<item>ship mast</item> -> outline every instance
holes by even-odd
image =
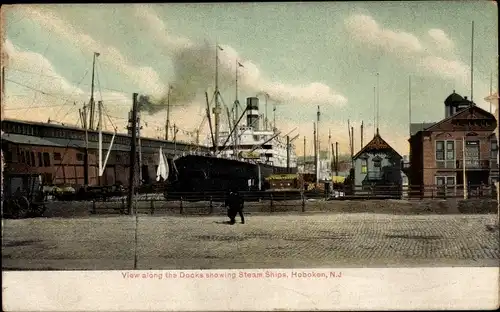
[[[93,58],[92,77],[91,88],[90,107],[90,128],[91,130],[95,130],[94,125],[94,119],[95,119],[94,115],[95,111],[94,94],[94,82],[95,72],[95,68],[96,56],[97,58],[100,54],[94,51]]]
[[[95,64],[96,58],[100,55],[98,52],[94,52],[93,57],[92,79],[91,86],[91,94],[89,106],[90,112],[90,120],[88,125],[87,122],[87,115],[86,106],[85,104],[83,109],[84,113],[84,117],[85,139],[84,162],[84,185],[87,186],[89,185],[89,164],[88,141],[88,132],[89,128],[92,130],[94,126],[94,109],[95,111],[94,102],[94,90]]]
[[[238,70],[240,66],[244,67],[237,59],[236,61],[235,82],[236,85],[235,90],[234,114],[234,117],[233,124],[236,129],[236,131],[234,131],[233,148],[233,154],[237,159],[238,155],[238,139],[239,131],[237,131],[238,127],[238,118],[239,113],[238,109],[239,107],[238,92]]]
[[[220,48],[221,52],[223,49],[217,44],[216,43],[215,70],[215,88],[214,92],[215,106],[213,110],[214,116],[214,126],[215,130],[214,137],[214,152],[217,152],[218,150],[219,143],[220,119],[221,108],[220,107],[219,101],[218,74],[218,52]]]

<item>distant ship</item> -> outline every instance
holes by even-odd
[[[221,108],[219,102],[219,92],[217,82],[218,50],[222,49],[216,46],[216,73],[214,98],[215,102],[214,113],[214,130],[212,125],[207,93],[207,117],[209,121],[212,145],[212,152],[194,155],[186,155],[173,160],[173,172],[174,176],[170,183],[169,190],[175,192],[198,192],[225,191],[229,189],[236,189],[244,191],[263,190],[269,188],[266,178],[274,174],[297,173],[297,159],[294,148],[288,135],[282,135],[274,126],[272,130],[267,130],[267,123],[263,130],[259,126],[259,100],[256,96],[247,98],[245,110],[239,118],[232,121],[233,125],[229,125],[230,131],[219,133]],[[235,108],[239,105],[237,97],[238,67],[243,66],[237,61],[236,70],[236,91]],[[246,113],[246,125],[240,125],[240,121]],[[230,116],[228,111],[228,123],[231,124]]]

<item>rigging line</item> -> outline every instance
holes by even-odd
[[[89,71],[88,69],[87,69],[80,81],[75,87],[73,91],[66,99],[63,104],[66,104],[70,98],[71,97],[73,96],[75,91],[79,88],[81,83],[85,78]],[[56,117],[58,114],[59,113],[56,113]]]
[[[45,77],[57,79],[61,80],[65,78],[58,76],[47,75],[43,74],[39,74],[29,71],[18,69],[11,67],[8,68],[9,72],[11,70],[19,72],[25,73],[42,76]],[[127,91],[116,89],[112,88],[102,87],[102,89],[112,91],[126,93]],[[91,85],[87,83],[83,83],[81,85],[85,86],[89,86]],[[76,83],[75,81],[67,81],[69,82]]]
[[[20,83],[14,80],[7,78],[5,78],[5,81],[8,81],[13,83],[24,87],[40,93],[45,95],[54,97],[55,98],[62,99],[62,97],[59,97],[51,93],[48,93],[44,91],[37,89],[31,86],[26,85],[22,83]]]
[[[52,37],[52,32],[50,32],[48,38],[49,42],[48,42],[43,54],[42,56],[44,59],[47,52],[51,42],[50,41],[51,35]],[[37,95],[36,92],[33,96],[33,98],[31,104],[25,109],[27,110],[32,106],[34,105]],[[40,71],[40,75],[42,75],[44,71],[44,67],[43,65]],[[39,76],[38,83],[38,88],[39,88],[41,84],[40,81],[41,80]]]
[[[116,127],[111,119],[105,106],[103,106],[103,108],[104,112],[111,124],[111,125],[116,132],[117,128],[118,127]]]
[[[97,70],[95,71],[96,75],[97,81],[99,92],[101,102],[103,100],[102,95],[102,91],[100,83],[99,74],[99,70]],[[96,63],[98,64],[98,59],[96,59]],[[96,69],[99,67],[98,65]]]
[[[58,107],[65,106],[65,104],[58,104],[56,105],[39,106],[36,106],[29,108],[31,109],[48,108],[54,107]],[[6,108],[3,110],[22,110],[27,109],[24,107],[22,108]]]
[[[75,106],[76,108],[76,104],[75,102],[71,108],[70,106],[70,108],[65,115],[61,118],[61,122],[63,122],[62,119],[63,121],[65,117],[66,118],[72,111]],[[56,120],[58,119],[53,119]],[[78,122],[77,123],[78,125]]]

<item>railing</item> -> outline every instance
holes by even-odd
[[[465,169],[490,169],[490,160],[480,159],[478,160],[466,160],[465,163]],[[463,169],[464,167],[464,161],[462,160],[456,160],[456,168],[459,169]]]
[[[371,205],[385,206],[384,200],[393,199],[403,199],[413,203],[418,207],[421,200],[438,200],[456,199],[461,200],[465,197],[463,185],[413,185],[409,186],[369,185],[358,186],[337,185],[333,190],[320,190],[301,192],[301,190],[241,192],[245,202],[245,211],[251,213],[269,213],[292,212],[300,213],[310,211],[333,211],[339,207],[356,206],[356,201],[372,200]],[[138,194],[134,196],[132,208],[134,213],[158,214],[167,215],[226,215],[227,211],[225,204],[226,192],[207,192],[203,193],[185,192],[174,193]],[[68,217],[85,216],[89,214],[128,214],[126,195],[109,197],[96,197],[91,200],[83,201],[48,201],[46,216]],[[494,185],[469,185],[465,190],[468,199],[496,200],[496,189]],[[352,202],[339,203],[338,200],[349,200]]]

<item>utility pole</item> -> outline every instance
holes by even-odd
[[[471,45],[471,73],[470,71],[471,79],[471,97],[470,101],[473,102],[473,67],[474,61],[473,63],[474,49],[474,21],[472,21],[472,26]]]
[[[332,176],[334,175],[335,165],[335,156],[334,145],[335,144],[331,143],[331,150],[330,167],[331,174]]]
[[[287,159],[286,165],[287,163],[287,173],[290,173],[290,138],[287,134],[286,139],[287,153],[287,157],[286,161]]]
[[[360,137],[361,140],[360,145],[360,149],[364,148],[363,147],[364,131],[364,127],[363,120],[361,124]]]
[[[353,160],[354,152],[354,129],[355,128],[351,127],[351,156],[352,168],[354,168],[354,158]]]
[[[321,159],[320,139],[320,135],[319,130],[320,126],[320,107],[318,104],[317,109],[317,117],[316,136],[316,147],[317,151],[316,168],[317,168],[316,173],[316,183],[319,183],[319,179]]]
[[[134,193],[135,181],[135,168],[136,162],[137,128],[137,105],[138,105],[137,101],[138,93],[133,93],[132,121],[132,134],[131,143],[129,176],[129,187],[128,191],[127,204],[128,214],[131,215],[132,213],[132,201]]]
[[[467,187],[466,170],[466,143],[465,134],[463,137],[463,151],[462,155],[463,159],[463,197],[466,201],[468,197],[467,191]]]
[[[318,184],[318,164],[317,145],[317,138],[316,123],[313,123],[314,130],[313,133],[314,139],[313,143],[314,151],[314,167],[316,179],[316,184]]]
[[[331,140],[331,129],[329,129],[328,144],[327,146],[328,156],[327,156],[329,161],[332,162],[333,148],[330,152]],[[330,164],[330,175],[333,175],[332,168],[331,168],[332,166]]]
[[[304,167],[303,172],[305,175],[306,169],[306,136],[304,136],[303,143],[303,169]]]
[[[102,101],[98,101],[98,123],[97,128],[99,132],[98,145],[98,158],[99,156],[98,163],[98,167],[99,173],[97,177],[98,181],[98,185],[101,186],[102,184],[101,172],[103,171],[102,164]]]
[[[170,118],[170,93],[172,88],[170,84],[168,85],[167,100],[167,114],[166,125],[166,129],[165,140],[168,141],[169,137]]]
[[[338,159],[338,142],[336,142],[335,145],[335,168],[336,176],[338,176],[338,166],[339,168]]]
[[[138,184],[139,186],[142,185],[143,178],[142,169],[142,148],[141,137],[140,133],[142,128],[140,121],[141,117],[139,112],[137,112],[137,126],[138,146],[138,151],[139,177]]]
[[[268,122],[269,124],[268,115],[268,98],[269,96],[266,92],[265,94],[265,129],[267,132],[268,128]]]
[[[379,79],[379,73],[377,73],[377,95],[376,112],[376,125],[377,133],[378,135],[379,127],[379,102],[380,96]]]
[[[89,173],[88,175],[89,167],[89,161],[88,140],[88,136],[87,115],[87,107],[84,103],[83,110],[84,119],[85,139],[84,160],[84,187],[86,188],[89,184]]]

